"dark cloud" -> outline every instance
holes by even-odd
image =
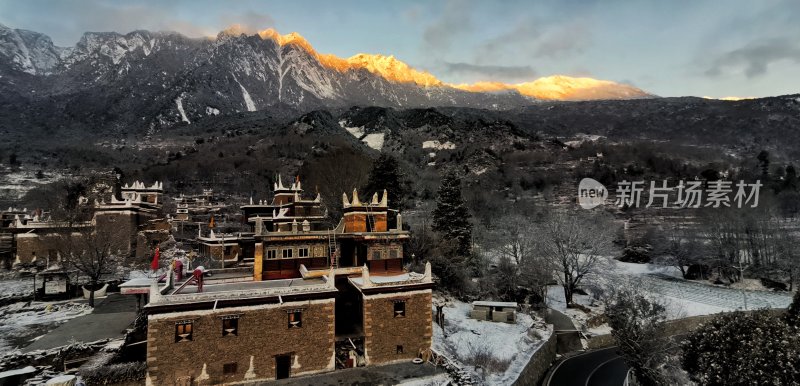
[[[448,50],[456,38],[461,34],[467,32],[471,29],[470,6],[466,0],[449,0],[445,5],[441,16],[431,24],[427,26],[423,34],[423,38],[427,49],[433,50],[434,54],[443,52]]]
[[[783,60],[789,60],[794,62],[800,64],[800,42],[795,39],[779,38],[772,39],[762,39],[751,42],[741,48],[727,52],[715,58],[709,68],[705,71],[705,75],[713,77],[719,76],[729,70],[744,70],[745,75],[749,78],[757,77],[766,74],[769,65],[775,62]]]
[[[513,66],[491,65],[480,65],[465,63],[455,63],[445,62],[445,72],[454,75],[464,75],[473,76],[480,79],[502,80],[507,82],[522,81],[529,81],[536,76],[536,71],[530,66]]]

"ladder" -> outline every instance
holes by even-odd
[[[369,203],[365,206],[366,208],[366,219],[368,227],[367,232],[376,232],[375,225],[375,219],[372,211],[371,210],[371,203]]]
[[[338,268],[338,256],[337,258],[338,252],[336,246],[336,239],[335,235],[336,229],[334,228],[333,230],[329,231],[328,236],[328,243],[330,263],[331,267],[335,269]]]

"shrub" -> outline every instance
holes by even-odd
[[[81,375],[87,385],[108,385],[126,382],[127,381],[141,381],[145,379],[147,367],[145,362],[131,362],[129,363],[124,363],[98,367],[82,371]]]
[[[701,385],[729,385],[748,384],[771,385],[795,385],[800,383],[800,335],[797,328],[787,324],[779,317],[766,309],[749,313],[739,311],[721,315],[692,333],[684,343],[683,367],[690,375],[694,381]]]

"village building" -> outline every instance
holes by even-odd
[[[49,263],[60,260],[58,239],[65,236],[73,238],[98,229],[113,230],[114,244],[114,252],[124,255],[145,256],[150,253],[153,245],[169,237],[169,228],[165,221],[161,220],[161,196],[163,192],[163,186],[160,182],[149,186],[137,181],[120,189],[118,198],[112,194],[109,202],[101,201],[94,202],[94,213],[90,221],[65,222],[52,219],[39,209],[33,215],[25,214],[26,210],[19,213],[9,211],[3,214],[3,245],[10,243],[6,235],[12,235],[10,242],[14,257],[14,264]],[[85,202],[81,205],[89,205]]]
[[[268,204],[263,202],[242,208],[252,224],[255,254],[252,272],[246,280],[225,278],[224,270],[207,277],[199,269],[183,283],[169,281],[163,286],[152,284],[149,303],[144,308],[148,315],[147,380],[153,385],[215,384],[278,379],[335,370],[341,368],[409,361],[430,349],[432,334],[431,296],[433,286],[429,264],[423,273],[406,272],[402,265],[402,243],[410,237],[407,231],[389,228],[386,220],[389,207],[387,193],[373,194],[372,199],[362,202],[357,192],[343,198],[344,216],[336,227],[325,229],[323,225],[324,212],[319,197],[310,200],[303,198],[300,181],[296,180],[288,189],[279,182],[275,185],[275,196]],[[211,240],[222,239],[216,235]]]
[[[202,194],[186,195],[182,194],[174,199],[176,203],[176,211],[174,216],[174,220],[182,222],[189,222],[206,221],[209,216],[220,212],[226,206],[216,201],[212,189],[203,189]]]
[[[198,245],[198,254],[214,264],[214,268],[221,267],[244,266],[252,266],[254,256],[255,240],[252,232],[216,233],[210,229],[208,236],[203,236],[200,229],[198,231],[197,241]]]

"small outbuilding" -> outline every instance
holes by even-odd
[[[515,323],[516,321],[517,302],[477,301],[472,303],[472,309],[470,312],[470,317],[474,319],[492,321],[496,322]]]

